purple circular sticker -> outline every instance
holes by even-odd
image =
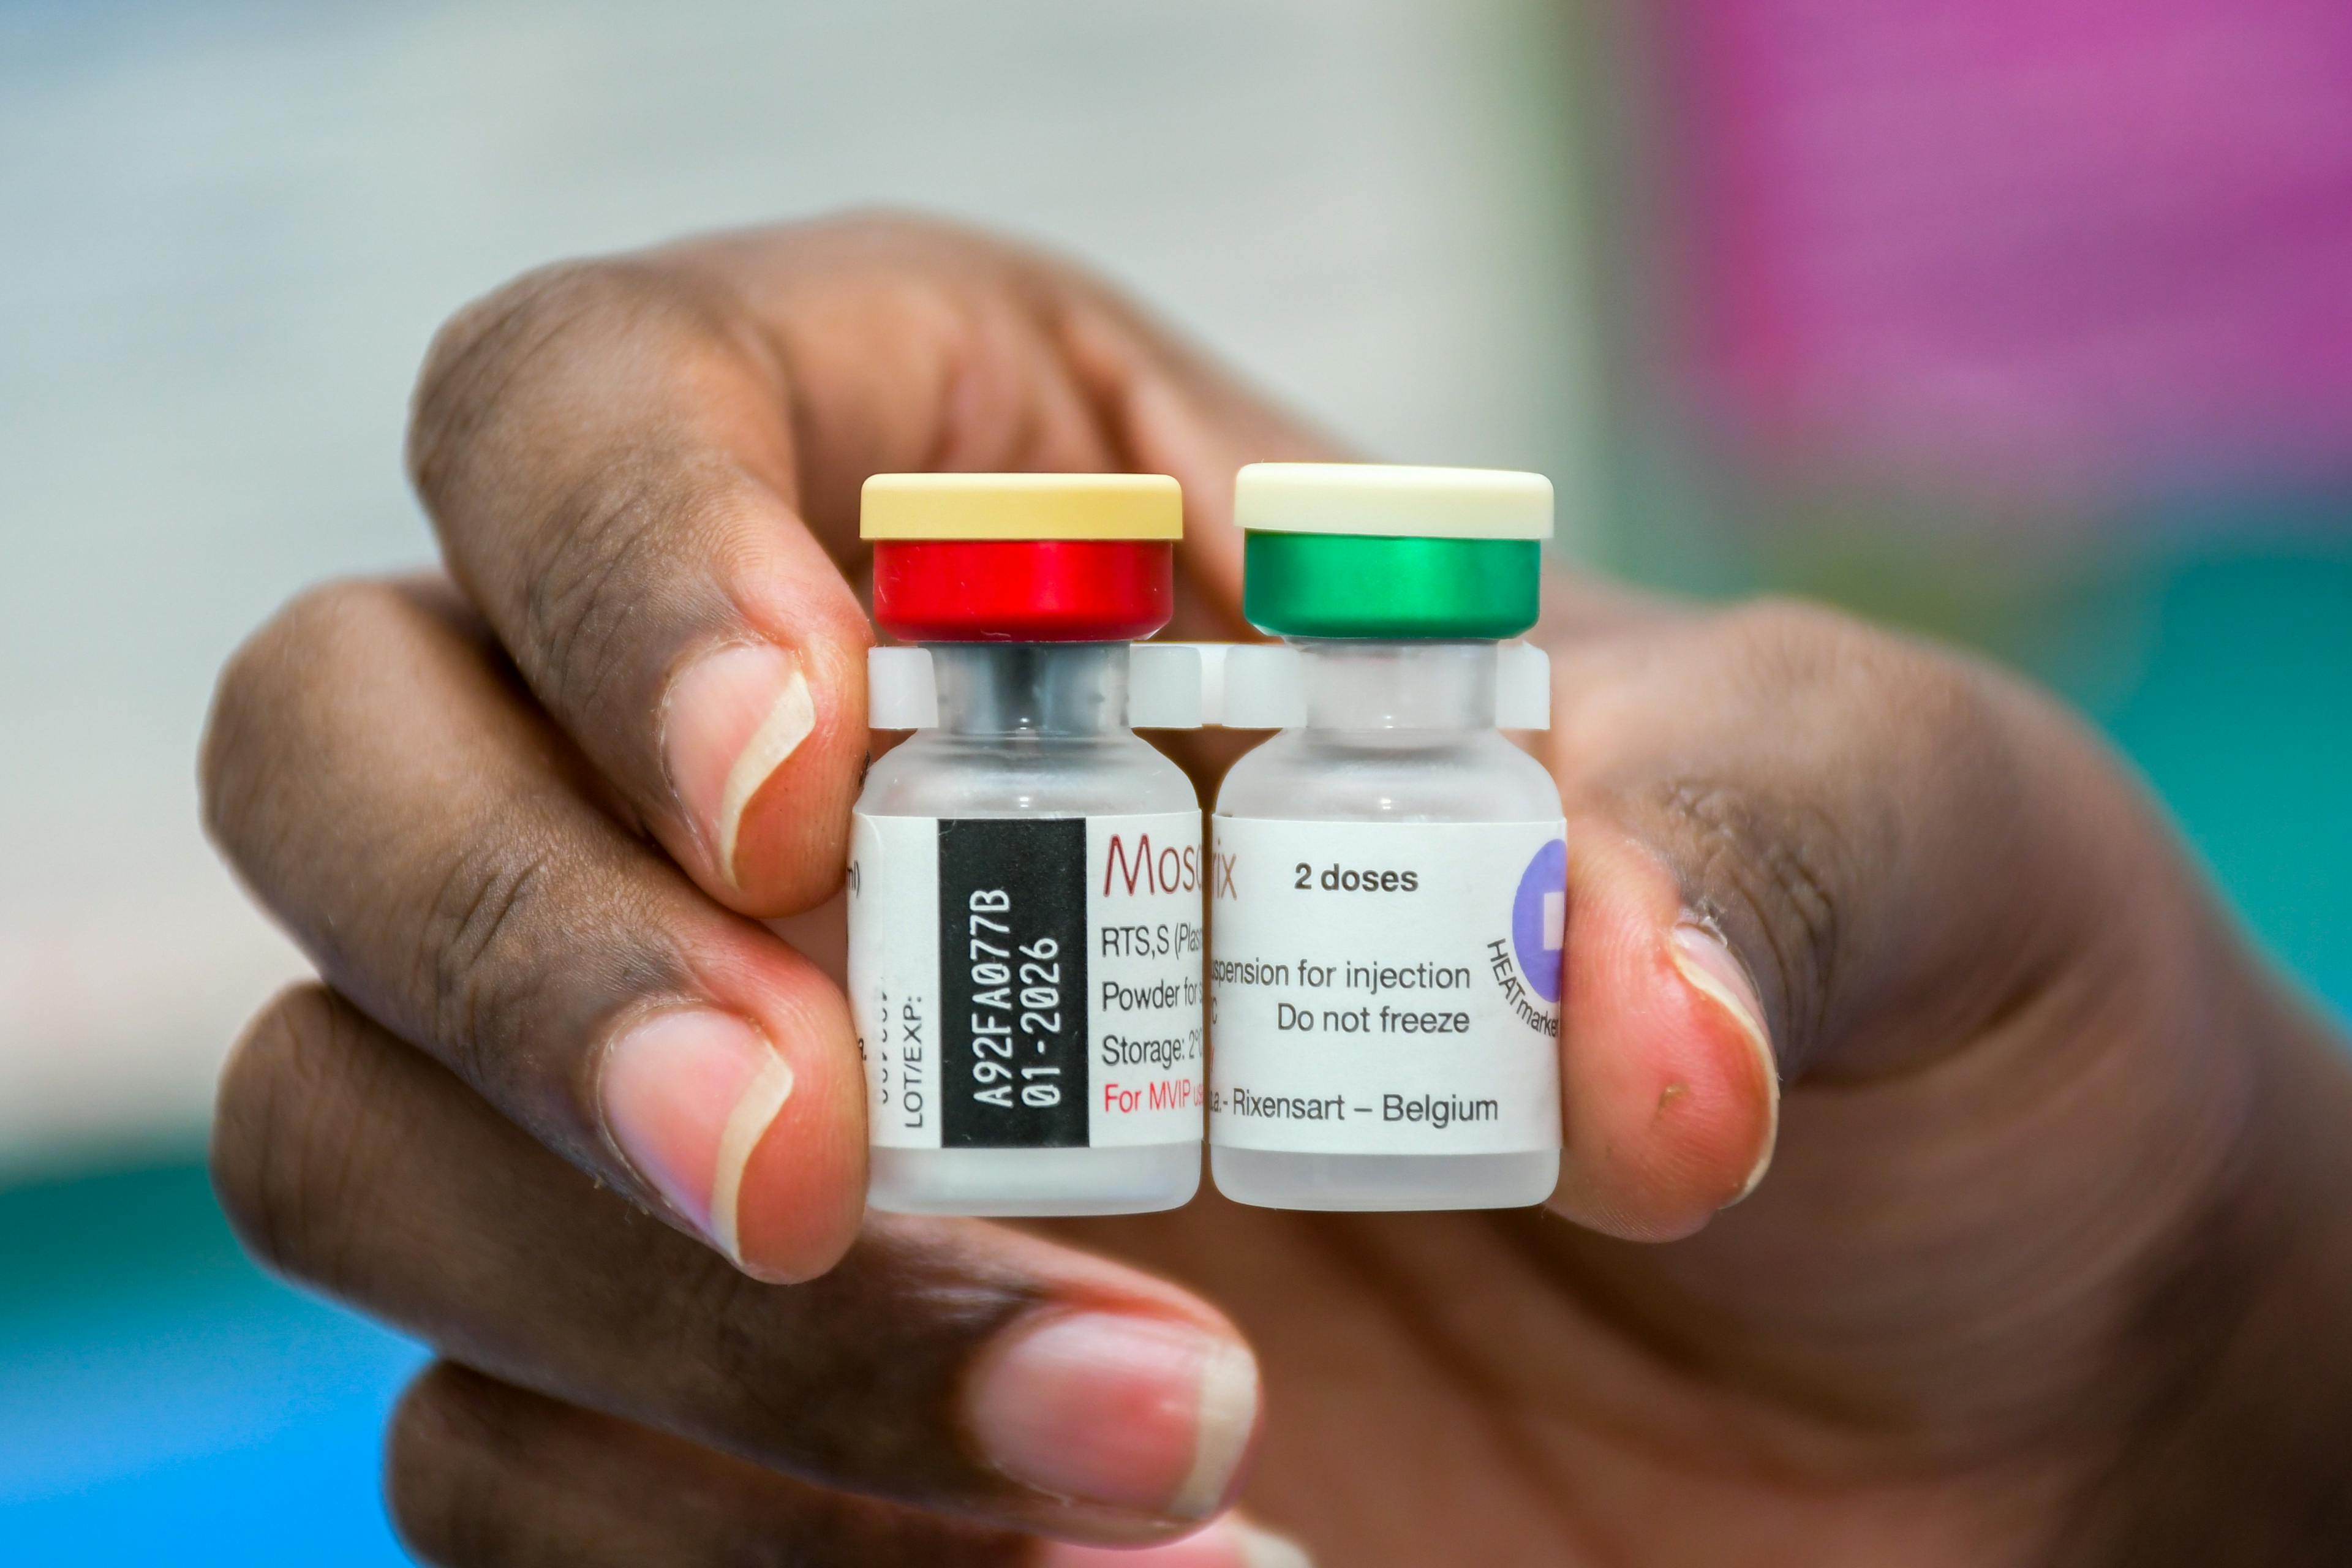
[[[1513,904],[1512,923],[1513,942],[1518,964],[1532,991],[1548,1004],[1560,1000],[1565,917],[1565,840],[1555,838],[1537,851],[1519,879]]]

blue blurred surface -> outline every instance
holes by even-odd
[[[213,1201],[202,1166],[188,1161],[0,1192],[0,1560],[13,1563],[353,1564],[405,1563],[382,1516],[375,1479],[383,1413],[424,1353],[416,1347],[341,1310],[281,1287],[245,1261]]]
[[[394,1336],[269,1281],[241,1258],[194,1161],[0,1192],[0,1556],[12,1563],[363,1563],[404,1561],[382,1520],[376,1478],[382,1416],[423,1352]],[[2127,679],[2113,679],[2114,662],[2057,638],[2045,657],[2018,656],[2085,707],[2147,774],[2260,940],[2342,1015],[2352,1014],[2352,931],[2338,912],[2352,868],[2345,780],[2352,775],[2352,547],[2207,556],[2115,587],[2131,613],[2092,619],[2137,626]]]

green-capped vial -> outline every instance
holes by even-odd
[[[1279,733],[1238,762],[1223,780],[1213,820],[1211,1168],[1221,1192],[1243,1203],[1298,1209],[1438,1209],[1513,1206],[1541,1203],[1556,1185],[1559,1152],[1559,1026],[1565,895],[1565,829],[1557,788],[1543,768],[1501,735],[1497,721],[1539,725],[1545,669],[1532,649],[1501,647],[1538,620],[1541,542],[1553,532],[1553,489],[1534,473],[1381,466],[1270,464],[1241,470],[1234,518],[1245,534],[1245,615],[1297,649],[1297,698]]]

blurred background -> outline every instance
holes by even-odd
[[[432,545],[397,465],[408,381],[433,328],[460,302],[535,262],[709,227],[872,204],[926,208],[1030,236],[1101,268],[1227,360],[1377,456],[1544,469],[1560,485],[1566,558],[1697,595],[1801,591],[1985,651],[2057,688],[2137,763],[2261,942],[2338,1016],[2352,1011],[2352,14],[2336,0],[1193,0],[1147,7],[1051,0],[562,5],[0,0],[0,1538],[18,1560],[400,1563],[375,1500],[377,1428],[417,1349],[266,1279],[240,1258],[211,1202],[200,1162],[212,1077],[240,1021],[301,962],[243,900],[198,834],[192,759],[212,675],[238,637],[305,582],[428,561]]]

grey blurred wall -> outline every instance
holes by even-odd
[[[304,582],[427,561],[431,544],[397,469],[404,399],[431,330],[455,305],[534,262],[710,227],[877,202],[926,208],[1038,237],[1104,268],[1243,369],[1378,455],[1547,468],[1577,510],[1588,381],[1561,42],[1541,5],[1520,0],[1217,0],[1144,6],[1073,0],[667,5],[18,3],[0,7],[0,1173],[195,1136],[218,1058],[242,1017],[300,962],[244,902],[198,836],[192,760],[211,677],[237,637]]]

